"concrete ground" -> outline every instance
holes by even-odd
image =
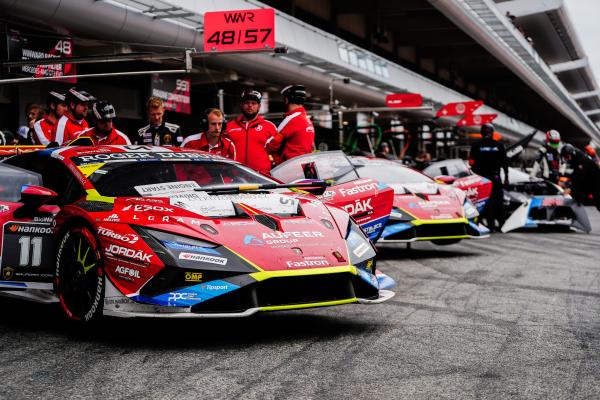
[[[56,307],[6,300],[0,300],[1,398],[129,398],[280,399],[511,398],[600,398],[600,213],[588,208],[594,229],[593,234],[525,232],[493,235],[489,240],[467,241],[444,247],[419,242],[409,251],[403,246],[386,246],[380,250],[379,268],[397,280],[396,297],[380,306],[351,305],[325,309],[266,314],[244,320],[204,320],[170,321],[108,319],[93,331],[81,332],[67,328]]]

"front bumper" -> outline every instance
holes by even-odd
[[[246,317],[259,312],[289,310],[332,306],[355,303],[366,304],[377,304],[387,300],[394,296],[393,292],[380,288],[380,281],[391,278],[381,274],[375,275],[354,266],[307,269],[290,271],[264,271],[234,276],[225,280],[212,281],[172,291],[158,296],[148,297],[138,295],[125,296],[107,280],[104,305],[104,315],[123,317],[205,318],[223,318]],[[216,288],[218,294],[211,297],[210,287]],[[192,298],[190,293],[196,293]]]
[[[378,243],[408,243],[418,241],[445,240],[468,239],[476,239],[489,237],[489,231],[484,227],[476,224],[464,218],[457,219],[435,220],[425,220],[417,219],[406,222],[389,221],[383,231]]]

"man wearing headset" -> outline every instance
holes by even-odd
[[[192,135],[184,139],[181,147],[204,151],[209,153],[236,160],[236,151],[235,146],[231,140],[222,135],[224,116],[221,110],[217,108],[210,108],[205,111],[204,116],[204,132]]]

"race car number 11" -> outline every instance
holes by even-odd
[[[206,12],[204,15],[204,52],[210,52],[248,50],[256,50],[275,47],[274,16],[274,9],[255,9],[253,10],[245,10],[214,12]]]

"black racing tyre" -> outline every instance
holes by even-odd
[[[98,240],[88,227],[81,225],[77,225],[69,228],[62,238],[57,253],[57,260],[54,281],[54,287],[63,311],[69,319],[76,322],[87,323],[97,319],[102,315],[105,285],[101,253]]]
[[[461,241],[463,239],[438,239],[434,240],[431,240],[432,243],[438,245],[450,245],[455,244]]]

